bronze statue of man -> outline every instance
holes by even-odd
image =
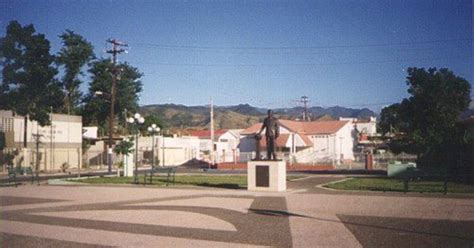
[[[279,123],[278,119],[273,116],[273,112],[272,110],[268,110],[267,115],[268,116],[264,119],[263,124],[260,130],[256,136],[260,136],[264,128],[266,130],[265,132],[267,151],[267,157],[265,157],[269,160],[274,159],[272,160],[277,160],[276,154],[275,151],[275,140],[278,138],[279,134]]]

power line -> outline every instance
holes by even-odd
[[[177,52],[200,53],[207,53],[239,55],[316,55],[327,54],[334,51],[320,51],[322,50],[314,51],[303,51],[287,50],[283,51],[271,50],[256,51],[252,50],[248,51],[244,50],[234,51],[236,50],[208,50],[190,49],[174,48],[170,48],[152,47],[155,49],[162,50],[160,51]],[[390,50],[395,52],[426,51],[432,50],[436,50],[436,51],[449,49],[449,51],[466,49],[462,47],[425,47],[421,48],[413,47],[406,47],[404,48],[400,47]],[[352,50],[349,52],[364,53],[379,53],[372,48],[372,49],[366,51],[360,50],[356,51]],[[387,48],[386,46],[381,48]],[[146,47],[147,49],[150,47]]]
[[[158,48],[163,50],[172,51],[195,52],[199,52],[219,53],[224,54],[247,55],[312,55],[331,54],[331,51],[303,51],[299,52],[295,51],[285,51],[281,52],[275,51],[264,51],[254,52],[242,51],[206,50],[201,50],[203,51],[185,49],[173,48],[168,49],[166,48]],[[409,48],[397,48],[397,50],[391,50],[394,51],[404,52],[417,51],[425,51],[434,50],[438,51],[443,50],[449,50],[450,54],[456,50],[466,50],[462,47],[431,47],[415,48],[411,47]],[[381,53],[373,50],[363,51],[356,51],[352,50],[349,52],[358,54],[361,53],[368,53],[379,54]],[[37,58],[37,56],[26,56],[25,54],[24,58]],[[107,54],[107,50],[104,49],[103,52]],[[70,59],[73,61],[80,61],[78,60]]]
[[[254,67],[265,66],[269,67],[278,66],[322,66],[341,65],[364,64],[372,64],[393,63],[408,62],[425,61],[429,61],[449,59],[450,57],[440,57],[436,58],[419,58],[411,60],[390,60],[368,61],[358,61],[344,62],[322,63],[291,63],[259,64],[213,64],[191,63],[170,63],[150,62],[134,61],[130,61],[130,63],[143,64],[155,65],[170,66],[179,66],[202,67]]]
[[[162,48],[168,48],[191,49],[216,50],[222,50],[226,49],[231,50],[292,50],[315,49],[321,49],[344,48],[371,47],[399,46],[406,45],[426,44],[439,43],[451,42],[468,41],[472,41],[472,38],[465,38],[461,39],[452,39],[438,40],[416,41],[407,42],[389,43],[360,44],[356,45],[338,45],[316,46],[287,46],[273,47],[241,46],[227,46],[229,47],[221,46],[201,46],[179,45],[158,44],[154,43],[144,43],[140,42],[132,43],[130,44]]]

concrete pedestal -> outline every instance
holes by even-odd
[[[249,161],[247,165],[247,180],[248,190],[253,191],[264,191],[279,192],[286,191],[286,163],[283,161],[267,161],[264,160],[260,161]]]
[[[124,176],[127,177],[132,177],[134,174],[134,163],[133,154],[129,154],[124,156]]]

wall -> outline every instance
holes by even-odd
[[[309,135],[313,143],[314,155],[315,159],[322,160],[330,160],[335,159],[335,147],[336,135],[334,134],[317,134],[315,135]]]
[[[363,132],[370,135],[373,135],[377,133],[377,124],[376,117],[370,117],[369,121],[364,121],[362,122],[357,120],[359,119],[355,118],[345,118],[341,117],[340,120],[345,121],[350,121],[354,128],[357,127],[357,129],[359,132]]]
[[[20,116],[15,116],[9,111],[0,111],[0,116],[1,122],[0,131],[6,131],[9,135],[8,150],[12,151],[16,150],[18,154],[14,160],[15,166],[27,166],[36,165],[37,152],[36,148],[37,142],[36,137],[39,133],[38,151],[40,155],[40,170],[47,171],[54,171],[61,170],[61,166],[66,162],[69,168],[78,168],[82,163],[81,157],[82,153],[82,116],[55,114],[49,115],[52,121],[52,125],[42,127],[35,121],[28,120],[27,125],[27,148],[23,148],[24,132],[24,117]]]
[[[155,136],[155,142],[154,140],[155,150],[155,157],[160,161],[160,165],[167,165],[165,166],[174,165],[179,165],[185,163],[190,160],[199,158],[199,154],[200,140],[196,138],[190,137],[171,137]],[[153,141],[151,135],[146,137],[140,137],[138,143],[139,159],[146,158],[148,163],[150,163],[152,159],[151,154]],[[149,155],[144,157],[144,153]]]
[[[41,134],[41,142],[46,143],[53,143],[54,146],[60,148],[80,148],[82,145],[82,116],[72,116],[56,114],[53,114],[52,119],[52,126],[50,125],[42,127],[35,121],[28,121],[27,126],[27,136],[28,148],[35,148],[35,134]],[[23,134],[24,126],[24,118],[20,116],[16,116],[14,119],[14,141],[17,147],[22,147],[24,138]]]
[[[350,123],[348,123],[345,125],[334,134],[324,134],[310,135],[313,142],[313,146],[316,159],[324,160],[333,160],[339,162],[342,160],[354,160],[354,150],[357,145],[357,140],[355,135],[355,131],[354,126]]]
[[[246,153],[249,152],[254,152],[255,150],[256,144],[255,137],[254,139],[253,135],[247,136],[249,135],[245,135],[241,136],[240,142],[238,147],[241,153],[242,152]]]
[[[238,146],[240,141],[239,138],[238,138],[229,132],[227,132],[225,133],[219,137],[218,141],[221,142],[226,142],[228,145],[228,150],[237,149]]]
[[[354,131],[354,126],[347,123],[344,127],[339,130],[336,134],[336,141],[335,139],[336,145],[335,149],[336,151],[336,159],[341,160],[354,160],[354,150],[357,145],[357,141],[353,135]]]

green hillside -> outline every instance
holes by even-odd
[[[188,106],[173,104],[161,104],[159,105],[149,105],[140,107],[140,111],[144,116],[152,114],[157,115],[163,122],[166,127],[170,128],[185,129],[189,128],[198,129],[204,129],[208,128],[210,119],[209,106]],[[241,105],[221,107],[217,106],[214,109],[214,120],[216,129],[244,129],[258,122],[262,121],[266,114],[266,109],[258,108],[253,107],[247,104],[241,104]],[[314,120],[332,120],[341,117],[353,117],[365,119],[369,116],[377,116],[377,114],[367,109],[355,109],[339,107],[324,108],[318,107],[309,108],[310,117]],[[296,119],[301,118],[302,108],[297,106],[296,108],[276,109],[274,111],[277,117],[283,119]]]

